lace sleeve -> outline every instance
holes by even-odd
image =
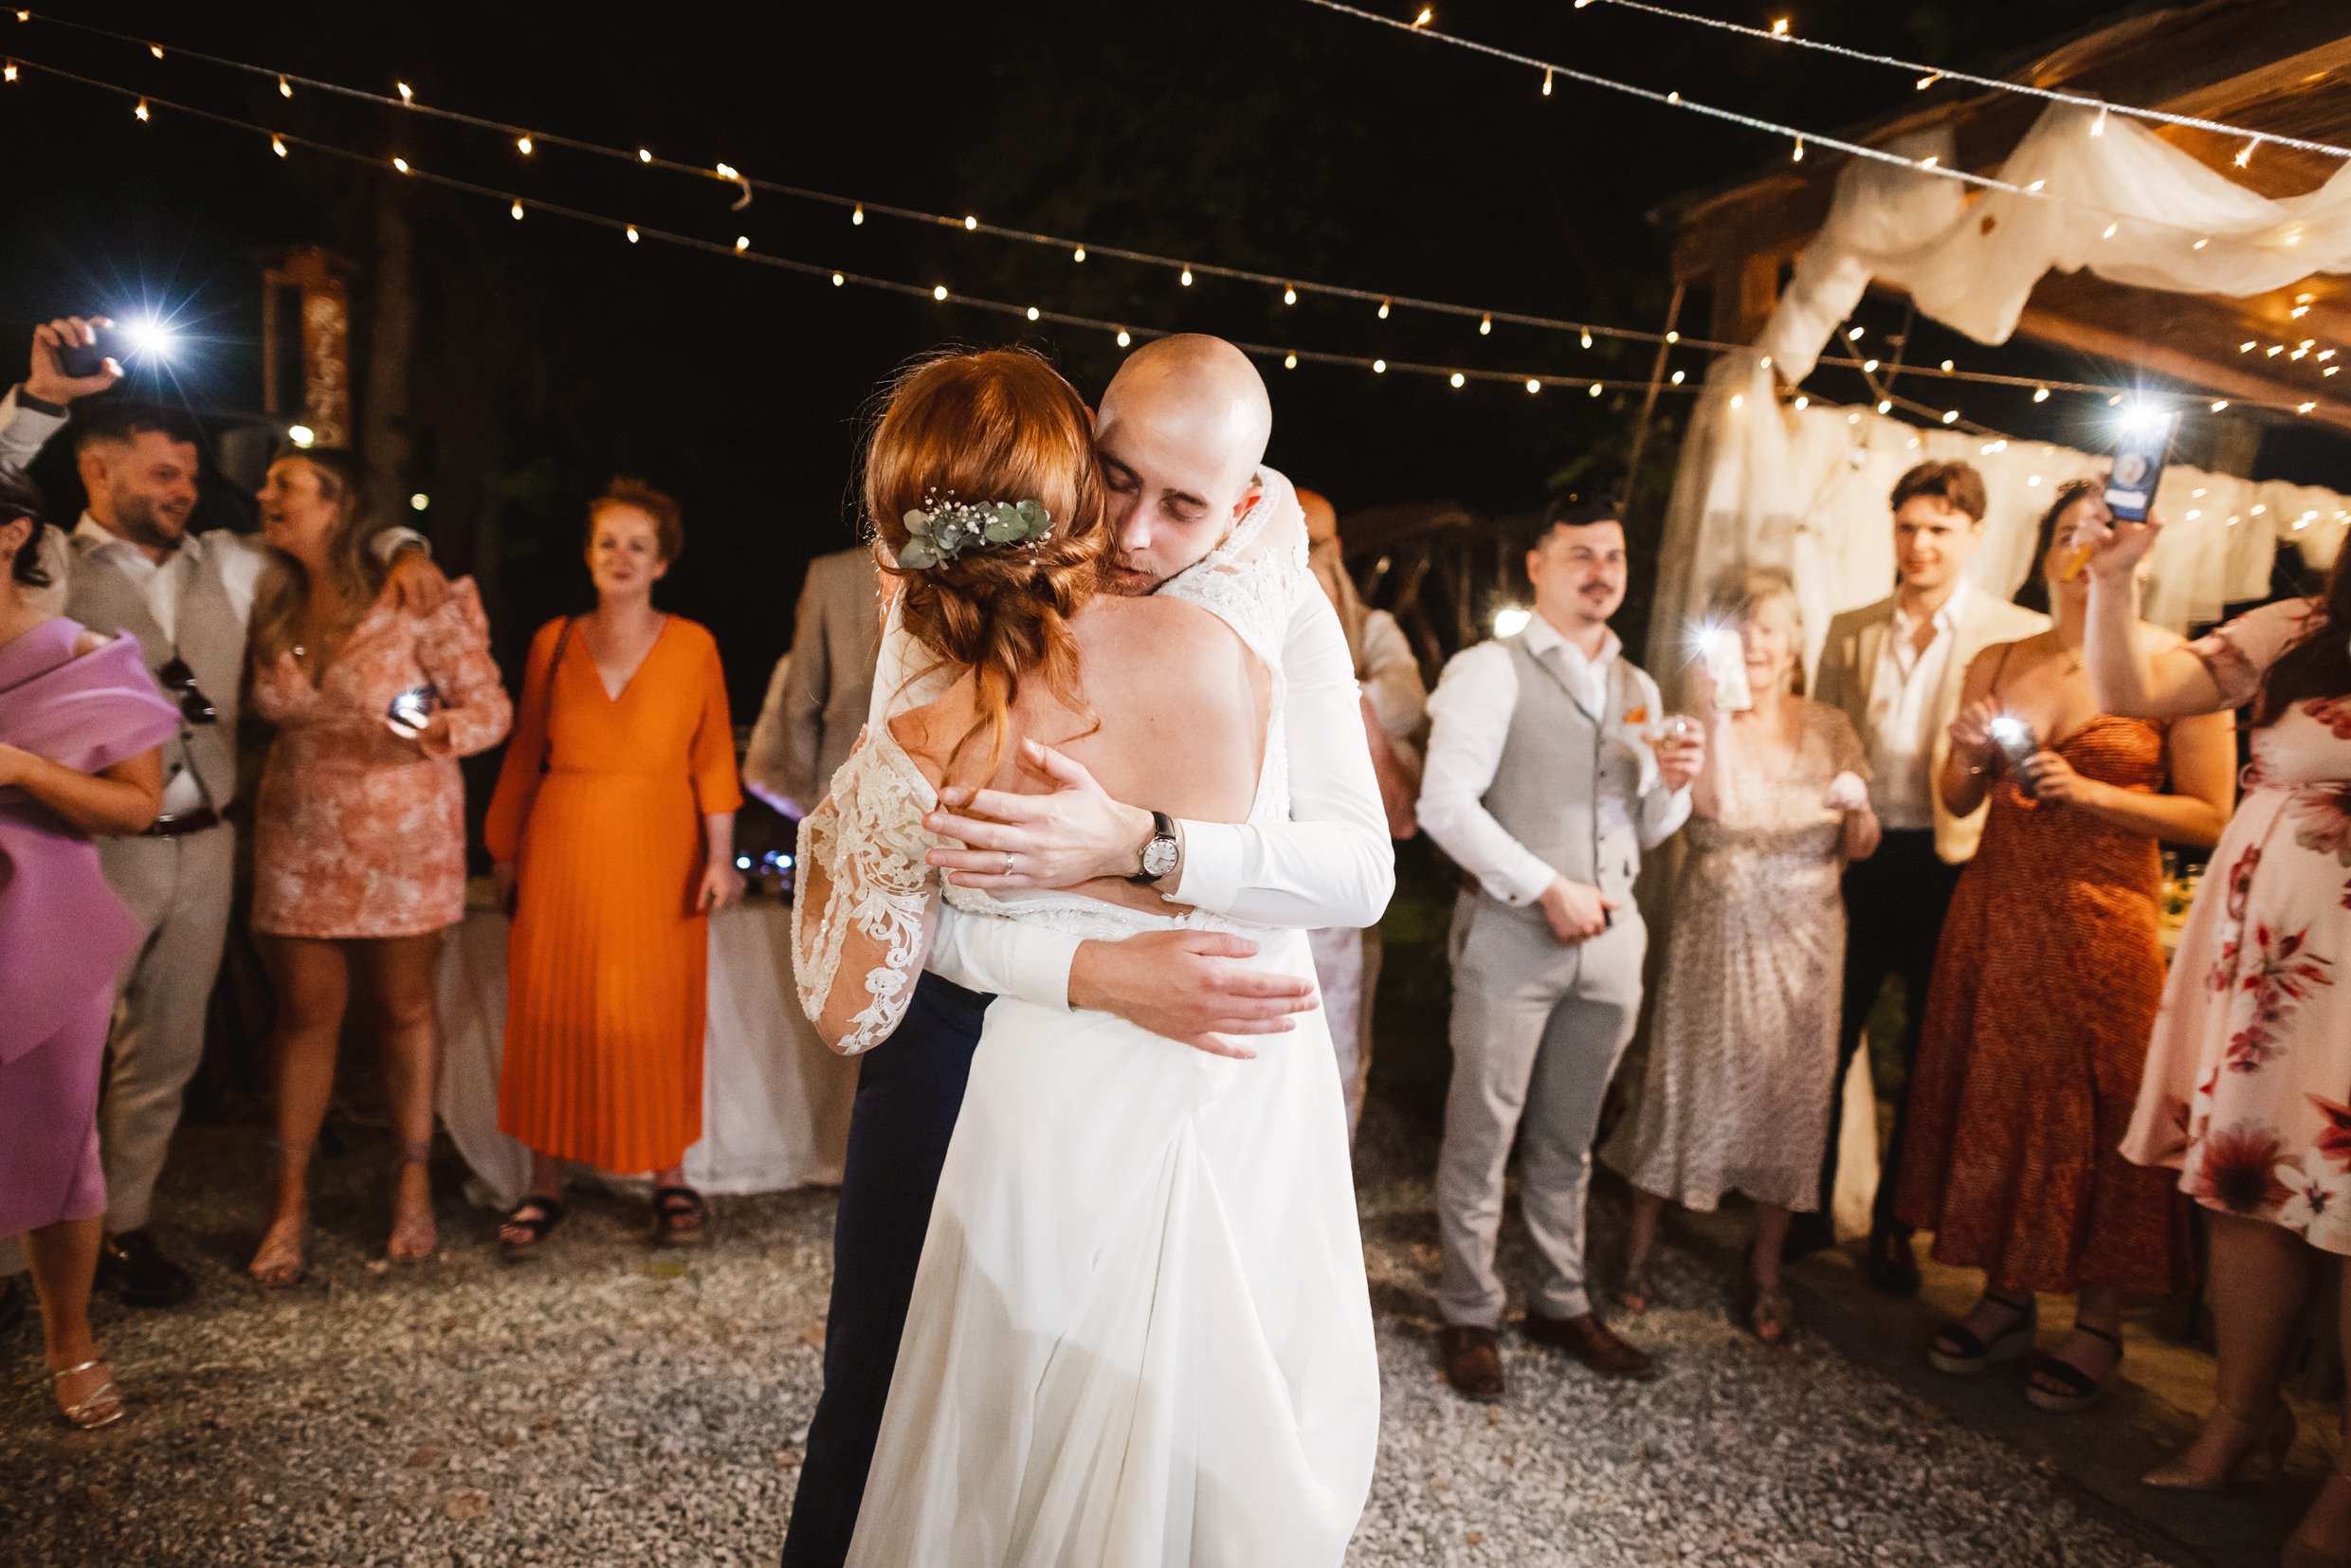
[[[803,1010],[829,1047],[845,1054],[862,1053],[888,1038],[903,1018],[924,960],[938,907],[939,883],[923,857],[936,842],[920,821],[928,807],[928,788],[919,775],[895,765],[890,741],[863,743],[834,777],[830,793],[801,821],[797,844],[798,884],[792,924],[795,980]]]

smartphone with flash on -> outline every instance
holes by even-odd
[[[2164,469],[2177,423],[2176,416],[2168,412],[2143,412],[2126,421],[2122,440],[2117,448],[2105,493],[2105,505],[2117,520],[2137,522],[2146,520]]]

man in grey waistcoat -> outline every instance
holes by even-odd
[[[1631,894],[1642,853],[1668,837],[1686,820],[1704,745],[1695,738],[1650,746],[1642,730],[1663,713],[1656,683],[1628,661],[1608,622],[1625,597],[1626,538],[1613,501],[1555,502],[1525,562],[1536,602],[1522,630],[1462,651],[1449,663],[1429,705],[1433,720],[1418,810],[1420,825],[1477,885],[1461,893],[1453,926],[1452,1074],[1436,1184],[1443,1262],[1440,1294],[1446,1379],[1464,1395],[1492,1401],[1504,1392],[1497,1341],[1505,1291],[1494,1267],[1509,1150],[1523,1131],[1522,1207],[1537,1264],[1524,1326],[1530,1340],[1566,1351],[1604,1377],[1646,1377],[1650,1358],[1617,1337],[1592,1312],[1584,1264],[1585,1206],[1592,1145],[1605,1092],[1638,1015],[1647,933]]]
[[[197,495],[200,429],[188,416],[129,402],[90,405],[75,423],[72,443],[87,507],[48,564],[57,609],[91,630],[137,635],[156,683],[182,712],[180,733],[164,747],[165,790],[159,817],[144,834],[98,843],[106,880],[147,931],[121,978],[98,1121],[109,1208],[98,1279],[128,1305],[170,1305],[192,1296],[193,1279],[157,1247],[147,1228],[153,1193],[179,1118],[184,1092],[202,1057],[208,1004],[225,944],[234,881],[234,834],[224,816],[236,790],[236,722],[252,603],[267,556],[258,539],[224,531],[188,532]],[[64,375],[60,349],[91,342],[94,319],[64,318],[36,329],[27,378],[0,398],[0,467],[22,468],[66,421],[73,400],[108,390],[120,376],[118,365],[81,379]],[[446,581],[421,550],[422,536],[399,529],[388,549],[402,556],[387,591],[421,607],[446,596]]]

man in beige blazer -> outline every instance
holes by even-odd
[[[1863,740],[1871,768],[1870,793],[1886,832],[1877,855],[1850,866],[1844,880],[1848,938],[1837,1078],[1839,1087],[1886,978],[1898,975],[1904,987],[1904,1083],[1897,1090],[1893,1141],[1879,1178],[1868,1258],[1871,1284],[1888,1295],[1915,1294],[1920,1277],[1907,1231],[1893,1218],[1891,1203],[1904,1130],[1908,1067],[1915,1058],[1926,994],[1947,904],[1981,833],[1983,811],[1959,818],[1948,812],[1934,783],[1945,759],[1966,668],[1983,647],[2037,633],[2047,621],[1966,582],[1965,567],[1984,538],[1985,490],[1980,474],[1962,462],[1919,464],[1900,479],[1890,499],[1900,580],[1891,597],[1837,616],[1830,625],[1813,686],[1816,699],[1845,710]],[[1826,1246],[1834,1237],[1828,1222],[1843,1096],[1832,1093],[1831,1130],[1822,1175],[1819,1211],[1798,1233],[1797,1246]]]
[[[747,752],[745,781],[764,799],[793,815],[804,814],[821,800],[866,720],[880,641],[879,574],[870,550],[858,548],[822,556],[811,562],[797,604],[793,647],[777,666]]]

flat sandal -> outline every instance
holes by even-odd
[[[1980,1339],[1961,1322],[1954,1322],[1939,1331],[1927,1353],[1928,1362],[1937,1370],[1955,1376],[1972,1376],[1998,1363],[2019,1358],[2032,1352],[2037,1334],[2037,1303],[2030,1296],[2022,1302],[1986,1292],[1985,1299],[2021,1315],[2014,1324],[1992,1335],[1989,1340]]]
[[[2029,1371],[2026,1394],[2035,1407],[2059,1413],[2089,1409],[2101,1401],[2118,1379],[2123,1354],[2123,1343],[2118,1335],[2076,1322],[2073,1330],[2109,1343],[2115,1351],[2115,1361],[2103,1379],[2091,1377],[2087,1371],[2050,1353],[2035,1357]],[[2061,1384],[2063,1389],[2046,1388],[2039,1378]]]

